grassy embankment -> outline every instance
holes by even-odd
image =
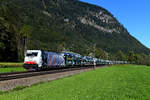
[[[0,73],[11,72],[25,71],[26,70],[22,67],[23,65],[23,63],[11,63],[5,62],[1,62],[0,65]]]
[[[150,71],[150,67],[143,66],[129,65],[115,65],[117,66],[101,68],[96,70],[95,70],[83,73],[74,76],[61,79],[51,82],[46,82],[48,83],[34,85],[30,87],[25,88],[21,90],[13,91],[6,93],[1,93],[0,96],[0,100],[150,100]]]

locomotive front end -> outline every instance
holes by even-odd
[[[41,50],[27,50],[26,54],[25,55],[24,63],[23,67],[28,70],[36,70],[41,68],[42,66],[42,61],[43,63],[42,59],[42,55]]]

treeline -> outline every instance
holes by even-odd
[[[14,5],[10,5],[6,3],[8,2],[2,2],[1,0],[0,5],[0,61],[22,61],[24,55],[24,51],[27,49],[27,45],[29,34],[31,33],[32,29],[32,27],[23,23],[22,21],[23,21],[21,17],[21,9],[18,7]]]
[[[96,57],[98,57],[104,59],[112,60],[121,61],[128,61],[128,63],[142,65],[146,65],[150,66],[150,55],[147,55],[143,53],[141,54],[134,53],[133,51],[129,51],[128,53],[123,53],[122,51],[118,51],[117,53],[110,54],[112,53],[108,53],[102,50],[100,50],[96,52]]]

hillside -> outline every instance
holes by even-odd
[[[149,54],[150,50],[143,45],[137,40],[129,34],[127,30],[117,20],[112,14],[105,9],[101,7],[81,2],[77,0],[20,0],[0,0],[0,4],[5,6],[6,10],[3,14],[1,12],[0,18],[3,18],[4,22],[0,21],[0,25],[6,27],[0,31],[2,33],[11,33],[15,35],[14,32],[8,28],[5,21],[10,24],[10,23],[16,26],[18,30],[20,30],[23,28],[21,26],[29,26],[27,29],[31,29],[30,34],[27,35],[28,31],[21,39],[21,42],[24,46],[24,41],[27,41],[27,49],[44,49],[54,51],[67,50],[77,52],[82,54],[87,55],[93,51],[93,45],[96,44],[96,49],[101,49],[109,53],[116,53],[120,51],[127,53],[130,51],[134,51],[136,53],[142,53]],[[2,46],[7,44],[0,40],[0,52],[5,51],[5,48],[2,48]],[[14,46],[13,47],[15,51],[18,46]],[[24,37],[29,38],[26,40],[24,40]],[[13,44],[17,45],[17,41]],[[11,41],[8,41],[10,44],[11,45]],[[5,15],[7,11],[8,15]],[[26,28],[23,29],[26,31]]]

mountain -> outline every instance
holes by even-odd
[[[27,49],[41,49],[53,51],[67,50],[87,55],[92,52],[95,44],[97,49],[102,49],[102,50],[112,54],[121,51],[127,54],[129,51],[133,51],[136,53],[142,53],[149,54],[150,50],[142,44],[136,39],[130,35],[126,28],[122,25],[119,22],[110,12],[103,8],[98,6],[85,3],[81,2],[77,0],[0,0],[0,4],[5,6],[8,14],[6,18],[5,12],[1,17],[9,23],[14,17],[13,23],[20,31],[22,26],[29,26],[31,30],[27,40]],[[10,16],[13,17],[8,20]],[[2,25],[5,23],[0,22]],[[24,39],[21,40],[25,41]],[[11,34],[10,30],[9,31]]]

